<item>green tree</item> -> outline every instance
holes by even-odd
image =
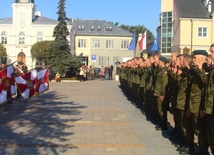
[[[7,55],[6,53],[6,49],[1,43],[0,45],[0,61],[3,61],[3,57]]]
[[[45,63],[43,64],[48,65],[48,58],[47,60],[48,53],[48,49],[49,45],[54,41],[40,41],[42,42],[38,42],[34,44],[31,48],[31,53],[33,58],[35,58],[39,61]]]
[[[57,72],[58,71],[62,74],[63,74],[68,71],[70,67],[70,63],[71,57],[69,43],[67,39],[67,38],[69,35],[69,31],[67,27],[67,22],[68,18],[66,17],[65,6],[65,0],[59,0],[58,5],[58,10],[57,15],[58,13],[58,20],[57,18],[58,23],[56,27],[54,28],[53,37],[55,38],[48,48],[48,62],[52,67],[53,71]]]
[[[137,37],[141,32],[143,34],[146,30],[147,32],[147,40],[155,40],[155,38],[152,32],[146,28],[146,27],[142,25],[135,26],[123,25],[123,24],[119,26],[119,27],[132,33],[134,33],[135,30],[136,32]]]

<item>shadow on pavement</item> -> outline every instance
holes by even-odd
[[[82,106],[77,103],[71,102],[61,102],[62,98],[67,98],[64,96],[56,95],[54,91],[52,91],[37,96],[28,100],[24,101],[20,99],[15,99],[13,104],[7,104],[0,109],[0,132],[1,130],[0,139],[0,154],[41,154],[41,150],[42,151],[48,150],[48,154],[59,154],[59,147],[61,152],[61,153],[69,149],[76,148],[69,140],[73,134],[76,134],[68,129],[73,129],[75,122],[80,120],[83,118],[73,118],[72,116],[81,114],[80,110],[86,108],[86,106]]]

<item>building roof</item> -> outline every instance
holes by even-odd
[[[34,23],[32,24],[57,24],[57,21],[46,17],[39,16],[35,16],[35,18],[32,22]],[[6,18],[0,18],[0,24],[12,24],[12,18],[10,17]]]
[[[12,24],[12,18],[8,17],[9,18],[0,18],[0,24]]]
[[[57,21],[46,17],[40,16],[35,16],[35,19],[33,20],[33,24],[57,24]]]
[[[176,8],[177,8],[180,14],[180,17],[183,18],[197,18],[208,19],[210,18],[210,14],[204,4],[204,1],[206,0],[174,0]],[[214,10],[214,0],[210,0],[211,2],[211,12],[213,12]]]
[[[73,25],[73,31],[77,32],[76,33],[76,35],[86,35],[109,36],[109,35],[114,36],[126,36],[128,37],[132,36],[132,32],[131,34],[130,32],[120,28],[113,24],[109,22],[102,20],[91,20],[71,19],[71,25]]]

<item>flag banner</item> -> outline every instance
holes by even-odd
[[[15,78],[15,80],[17,84],[18,90],[19,90],[21,95],[23,99],[28,99],[34,96],[35,96],[36,92],[35,90],[36,84],[37,73],[36,69],[35,69],[23,74]]]
[[[16,94],[15,84],[14,77],[14,70],[13,65],[10,65],[0,71],[0,104],[7,102],[8,100],[12,98],[12,95]]]
[[[158,32],[156,35],[156,38],[151,49],[151,51],[158,51]]]
[[[135,50],[136,36],[136,32],[134,32],[132,38],[132,39],[129,45],[128,50]]]
[[[36,93],[41,93],[49,89],[49,77],[48,70],[47,68],[42,70],[41,70],[37,73],[36,88]]]
[[[145,50],[146,50],[146,42],[147,36],[147,32],[146,30],[142,36],[142,38],[140,38],[139,45],[140,51]]]

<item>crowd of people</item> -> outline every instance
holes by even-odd
[[[93,79],[98,78],[102,80],[104,79],[108,80],[112,80],[113,68],[114,68],[113,65],[107,66],[106,67],[102,66],[99,70],[97,69],[92,65],[89,67],[84,64],[80,67],[79,72],[78,78],[82,83],[82,81],[91,80],[95,80]]]
[[[182,154],[186,154],[209,155],[209,148],[214,155],[214,108],[213,104],[214,100],[214,43],[210,47],[210,53],[204,50],[196,50],[189,54],[180,54],[176,51],[171,53],[171,60],[164,57],[157,53],[152,55],[145,59],[137,57],[122,63],[118,66],[120,70],[119,77],[121,88],[126,96],[131,100],[134,105],[142,110],[148,119],[156,124],[156,130],[165,130],[174,143],[178,144],[177,150]],[[171,113],[173,116],[174,125],[173,130],[169,130],[168,114]]]

